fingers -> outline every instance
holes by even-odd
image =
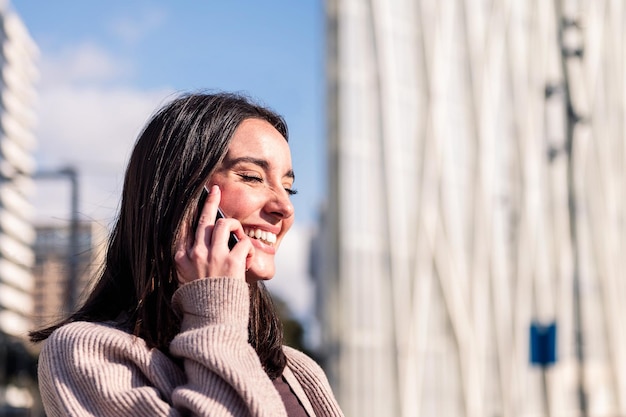
[[[254,256],[254,248],[251,243],[250,238],[246,235],[240,222],[234,219],[220,218],[215,223],[212,234],[212,245],[218,248],[228,248],[229,252],[241,259],[245,259]],[[231,240],[231,234],[235,236],[238,241],[231,250],[228,246]],[[243,254],[246,256],[242,258]]]
[[[254,249],[248,236],[246,236],[240,222],[234,219],[229,219],[221,218],[216,221],[211,234],[211,242],[208,248],[206,270],[206,277],[221,277],[226,276],[238,279],[245,280],[247,257],[254,253]],[[231,251],[228,246],[228,241],[231,233],[238,237],[239,241]]]
[[[176,249],[175,260],[177,267],[179,281],[183,283],[206,277],[220,277],[227,276],[244,280],[247,266],[254,255],[254,248],[248,236],[244,233],[242,225],[238,220],[230,218],[220,218],[216,220],[216,216],[221,198],[219,186],[215,185],[209,189],[207,197],[199,211],[196,230],[191,232],[195,239],[191,241],[183,236]],[[231,233],[235,235],[239,241],[231,251],[228,246],[228,241]]]
[[[214,225],[218,207],[221,199],[221,191],[218,185],[212,185],[208,191],[208,195],[203,205],[200,209],[198,224],[195,233],[195,243],[202,242],[209,244],[207,233],[210,233],[210,226]]]

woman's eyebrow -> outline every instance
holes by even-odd
[[[267,160],[248,156],[243,156],[245,157],[240,157],[232,159],[228,159],[224,161],[225,168],[231,168],[236,165],[240,163],[251,163],[260,167],[265,170],[269,170],[270,166],[269,162]],[[289,169],[284,175],[284,177],[287,177],[295,181],[295,174],[293,169]]]
[[[246,156],[244,157],[240,157],[232,159],[228,159],[224,161],[227,168],[230,168],[240,163],[251,163],[256,165],[265,170],[269,170],[269,163],[267,160]]]

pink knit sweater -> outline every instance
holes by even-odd
[[[143,340],[106,324],[85,322],[75,322],[58,329],[47,339],[40,355],[39,370],[40,389],[46,412],[49,417],[62,416],[170,416],[259,416],[276,417],[288,416],[279,394],[262,368],[258,357],[247,340],[249,299],[247,283],[229,278],[206,278],[180,286],[173,298],[173,304],[183,315],[181,331],[170,344],[171,354],[184,359],[184,370],[159,350],[148,348]],[[343,416],[324,374],[316,363],[301,352],[285,347],[288,363],[284,376],[310,416]]]

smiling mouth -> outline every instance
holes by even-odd
[[[244,231],[250,238],[260,240],[267,245],[272,246],[276,243],[277,238],[276,234],[266,231],[260,229],[252,228],[244,228]]]

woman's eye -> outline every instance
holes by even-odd
[[[286,191],[288,195],[292,196],[297,194],[298,193],[297,189],[286,187],[285,186],[285,191]]]
[[[245,182],[263,182],[263,178],[262,178],[259,176],[243,174],[239,174],[240,178]]]

